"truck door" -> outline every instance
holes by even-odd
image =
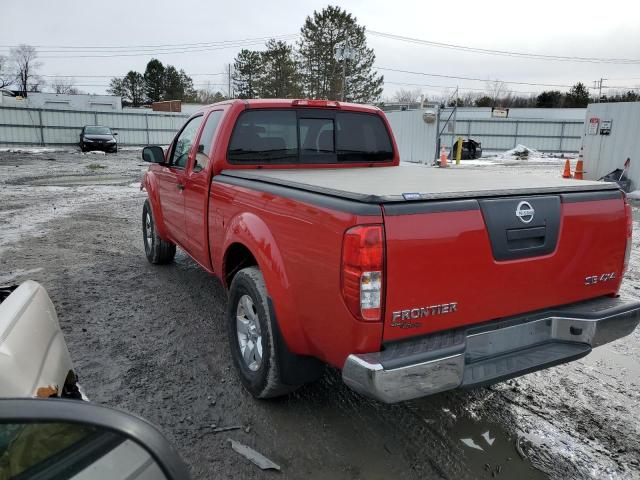
[[[211,268],[208,245],[207,212],[210,172],[211,168],[209,164],[215,149],[215,139],[216,131],[223,113],[222,109],[212,111],[208,116],[201,131],[193,157],[190,161],[184,181],[184,188],[183,193],[185,205],[185,217],[187,237],[187,248],[192,256],[207,268]]]
[[[169,166],[162,168],[158,175],[159,196],[163,217],[171,238],[182,246],[187,246],[187,237],[184,210],[184,195],[186,167],[190,156],[195,152],[194,144],[197,132],[202,121],[203,117],[200,115],[189,120],[185,125],[172,144],[169,159]]]

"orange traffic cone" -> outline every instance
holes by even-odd
[[[570,178],[573,176],[571,175],[570,162],[568,158],[565,163],[564,171],[562,175],[563,178]]]
[[[578,159],[575,170],[574,177],[576,179],[582,180],[583,178],[584,171],[583,160],[583,151],[582,147],[581,147]]]
[[[448,165],[447,161],[448,161],[446,152],[444,146],[441,147],[440,158],[440,167],[448,167]]]

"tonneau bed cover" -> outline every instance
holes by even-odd
[[[220,174],[239,178],[263,182],[369,203],[401,202],[409,200],[436,200],[543,194],[613,190],[619,189],[616,184],[596,181],[565,179],[558,174],[557,178],[532,174],[525,175],[508,172],[501,172],[451,168],[447,169],[401,165],[396,167],[333,169],[254,169],[224,170]]]

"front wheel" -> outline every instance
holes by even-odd
[[[249,267],[239,271],[234,277],[230,287],[227,315],[227,327],[232,359],[243,385],[255,398],[270,398],[284,395],[295,390],[300,385],[288,385],[282,382],[281,377],[282,366],[276,354],[273,330],[273,325],[267,301],[267,292],[262,273],[257,267]]]
[[[169,263],[174,259],[176,251],[176,245],[170,242],[164,240],[158,236],[155,226],[155,222],[148,198],[144,204],[142,216],[142,228],[145,253],[148,261],[153,264],[165,264]]]

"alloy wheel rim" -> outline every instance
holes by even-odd
[[[251,297],[245,294],[241,296],[238,302],[236,312],[236,328],[238,343],[240,348],[241,356],[246,367],[252,371],[257,371],[260,367],[262,363],[262,336],[257,311]]]
[[[152,243],[152,231],[151,218],[149,213],[147,213],[145,217],[145,246],[148,251],[151,247]]]

